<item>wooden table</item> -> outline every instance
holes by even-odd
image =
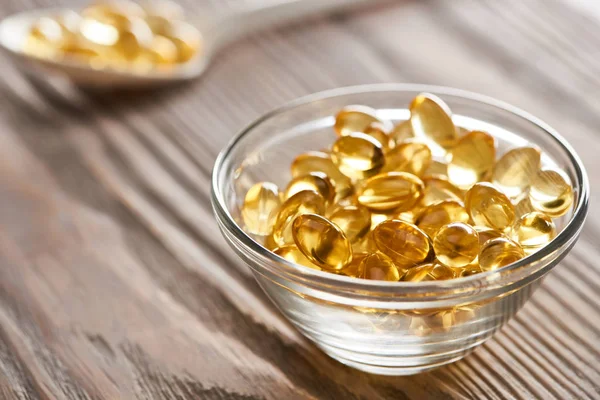
[[[232,135],[257,116],[297,96],[338,86],[383,82],[415,82],[448,85],[484,93],[520,106],[552,124],[574,145],[586,164],[594,188],[598,188],[600,107],[600,10],[593,0],[417,0],[396,2],[261,33],[235,45],[219,58],[203,79],[165,92],[121,95],[90,95],[63,85],[43,85],[29,80],[1,55],[0,99],[0,399],[219,399],[372,398],[376,399],[515,398],[600,398],[600,231],[597,198],[592,197],[591,214],[580,242],[516,317],[491,340],[462,361],[422,375],[399,378],[372,376],[339,365],[306,341],[285,322],[220,236],[209,203],[209,177],[215,156]],[[53,0],[5,0],[0,6],[1,15],[49,3]],[[188,7],[236,7],[236,0],[189,1]]]

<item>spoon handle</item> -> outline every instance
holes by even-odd
[[[247,3],[239,9],[224,17],[215,21],[208,33],[207,31],[213,52],[221,48],[243,36],[250,33],[313,15],[322,14],[361,4],[373,3],[373,0],[284,0],[266,1],[254,0]]]

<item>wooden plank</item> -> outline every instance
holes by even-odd
[[[595,17],[567,2],[541,0],[504,2],[465,0],[453,1],[400,1],[349,15],[320,19],[254,35],[226,50],[199,82],[152,95],[90,95],[59,84],[50,86],[29,81],[2,56],[0,111],[2,145],[0,149],[0,349],[0,397],[5,398],[210,398],[411,398],[600,398],[599,254],[594,245],[600,221],[591,214],[581,242],[563,264],[546,281],[523,310],[496,337],[461,362],[410,378],[377,377],[351,370],[322,355],[283,320],[218,234],[209,203],[209,175],[215,156],[232,135],[257,116],[297,96],[338,86],[377,82],[408,81],[455,86],[491,95],[525,108],[555,126],[577,148],[590,172],[599,167],[595,149],[600,108],[598,66],[593,56],[600,45]],[[50,0],[24,3],[13,1],[0,5],[0,16],[19,9],[49,4]],[[190,10],[234,8],[237,1],[220,2],[186,3]],[[598,187],[598,178],[591,174],[592,188]]]

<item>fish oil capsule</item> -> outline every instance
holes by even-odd
[[[515,219],[515,213],[513,205],[506,195],[498,190],[491,184],[483,182],[472,186],[465,196],[465,205],[467,211],[476,225],[481,226],[485,226],[499,231],[503,231],[512,225]]]
[[[454,270],[444,265],[436,264],[430,273],[431,276],[436,280],[445,280],[452,279],[456,278],[456,274]]]
[[[369,211],[365,207],[352,205],[339,208],[331,214],[329,218],[331,222],[337,225],[345,234],[349,241],[353,244],[361,240],[369,233],[371,226],[371,216]]]
[[[529,193],[529,199],[533,208],[553,218],[559,217],[567,213],[573,202],[573,190],[571,186],[563,176],[558,172],[550,169],[546,169],[538,172],[531,185]]]
[[[479,256],[479,262],[480,266],[483,271],[488,271],[497,269],[515,262],[523,258],[525,254],[521,246],[515,242],[505,237],[493,239],[485,243],[481,249]]]
[[[450,152],[450,161],[448,165],[448,177],[449,181],[459,188],[465,190],[469,189],[474,184],[487,178],[494,166],[495,160],[495,141],[493,137],[486,133],[478,131],[473,131],[460,139]]]
[[[111,57],[114,57],[116,62],[120,60],[133,61],[143,56],[145,50],[151,48],[152,44],[153,36],[152,32],[144,20],[140,18],[135,18],[131,17],[129,22],[129,26],[119,29],[119,36],[116,42],[110,47],[109,51]]]
[[[335,189],[329,178],[324,174],[320,172],[310,172],[308,174],[296,177],[289,182],[284,192],[284,199],[288,199],[295,194],[304,190],[311,190],[320,194],[328,204],[329,203],[333,202],[335,195]]]
[[[154,33],[158,35],[164,35],[168,33],[172,21],[184,19],[184,12],[181,6],[174,2],[166,0],[154,0],[143,2],[141,5],[144,10],[146,15],[145,17],[146,21]]]
[[[401,281],[416,282],[452,279],[456,277],[456,273],[449,267],[438,264],[430,263],[421,265],[408,269],[402,277]]]
[[[469,222],[469,216],[462,203],[452,200],[445,200],[433,204],[422,209],[416,219],[416,225],[422,230],[430,236],[434,237],[440,228],[452,222]]]
[[[331,215],[335,212],[342,208],[350,206],[360,206],[357,201],[355,196],[349,196],[344,198],[339,199],[335,198],[333,203],[330,203],[328,207],[324,216],[330,219]]]
[[[301,154],[294,159],[291,166],[291,173],[293,178],[308,174],[312,172],[321,172],[328,176],[335,188],[336,194],[338,199],[344,198],[351,194],[353,190],[352,184],[349,178],[342,174],[332,160],[330,154],[319,151],[309,151],[309,152]]]
[[[425,207],[446,200],[452,200],[462,202],[464,197],[463,192],[452,184],[447,179],[438,176],[434,177],[427,177],[423,178],[424,186],[425,184],[423,195],[420,201],[420,206]]]
[[[323,214],[325,210],[325,202],[322,196],[313,191],[303,191],[294,195],[288,199],[281,205],[273,227],[273,237],[274,241],[278,246],[282,246],[294,243],[292,232],[292,224],[296,217],[303,214]]]
[[[383,123],[388,131],[392,128],[387,126],[390,124],[387,124],[376,116],[376,111],[370,107],[359,105],[351,105],[342,108],[336,116],[336,119],[334,129],[339,136],[343,136],[358,132],[360,133],[364,133],[368,126],[374,123]]]
[[[413,224],[415,224],[416,218],[416,212],[418,212],[417,208],[414,209],[409,211],[407,211],[401,212],[395,215],[393,219],[397,219],[403,221]]]
[[[331,158],[334,163],[343,174],[352,179],[362,179],[367,178],[376,174],[381,170],[385,162],[383,150],[380,143],[375,140],[371,137],[362,133],[351,133],[337,139],[332,148]]]
[[[264,237],[263,246],[267,249],[273,251],[278,248],[279,248],[278,244],[275,241],[272,234],[269,235]]]
[[[75,13],[71,11],[65,11],[53,17],[41,17],[32,25],[26,42],[24,47],[24,51],[36,57],[49,58],[57,57],[74,47],[77,41],[77,33],[81,18]]]
[[[556,235],[556,228],[551,218],[544,214],[539,212],[533,212],[524,215],[517,220],[512,230],[512,238],[523,247],[526,252],[532,252],[544,246],[552,240]]]
[[[299,216],[294,220],[292,230],[294,241],[302,253],[312,262],[321,268],[330,271],[340,271],[350,263],[352,259],[352,252],[350,243],[341,229],[322,216],[314,214],[304,214]]]
[[[525,195],[520,198],[515,205],[515,212],[516,218],[519,218],[524,215],[531,212],[535,211],[533,208],[529,199],[529,194],[525,192]]]
[[[501,237],[504,237],[503,233],[486,227],[476,226],[473,228],[478,232],[480,246],[481,246],[486,242],[489,240]]]
[[[481,268],[478,263],[472,263],[462,268],[458,268],[454,269],[455,274],[459,277],[466,277],[478,274],[484,272]]]
[[[446,163],[435,160],[432,160],[427,168],[422,175],[425,177],[435,177],[439,178],[448,179],[448,166]]]
[[[410,120],[406,120],[399,123],[395,125],[390,134],[390,136],[396,145],[406,140],[414,137],[414,135],[411,124]]]
[[[171,21],[170,27],[164,36],[173,42],[178,51],[177,63],[184,63],[189,61],[200,54],[202,46],[202,36],[199,30],[190,24],[182,21]]]
[[[154,35],[150,47],[144,50],[143,59],[148,61],[151,65],[155,65],[159,67],[171,66],[177,62],[178,56],[178,50],[174,43],[166,37],[159,35]]]
[[[379,122],[373,122],[366,128],[363,133],[371,137],[377,141],[381,144],[384,151],[384,153],[395,147],[395,142],[389,135],[389,126],[383,123]]]
[[[459,268],[464,267],[470,264],[477,258],[480,249],[478,233],[473,227],[461,222],[455,222],[441,227],[435,236],[433,243],[434,250],[438,261],[447,266],[453,268]]]
[[[359,277],[364,279],[390,281],[399,281],[400,275],[398,269],[390,258],[380,253],[373,253],[363,259],[359,267]]]
[[[352,244],[353,253],[367,253],[369,254],[377,251],[377,248],[374,242],[372,231],[366,234],[364,238]]]
[[[415,225],[399,220],[389,220],[381,223],[373,230],[373,239],[376,246],[379,251],[391,258],[394,263],[397,267],[402,269],[412,267],[421,263],[426,259],[430,251],[430,241],[426,234]]]
[[[411,114],[410,121],[412,130],[416,136],[421,136],[428,137],[440,146],[447,150],[455,145],[457,137],[457,133],[456,128],[452,120],[450,109],[440,98],[431,94],[423,93],[415,97],[409,106]]]
[[[493,184],[505,193],[509,197],[513,198],[517,197],[527,190],[540,168],[541,158],[541,153],[539,149],[532,147],[521,147],[510,150],[501,157],[495,165],[492,180]]]
[[[126,28],[129,24],[130,18],[143,18],[147,15],[141,6],[132,1],[122,0],[115,1],[104,1],[93,4],[83,9],[81,14],[84,19],[97,21],[98,23],[111,25],[118,29]]]
[[[373,229],[382,222],[390,219],[394,219],[394,214],[392,213],[381,213],[371,212],[371,228]]]
[[[357,199],[360,204],[372,210],[382,212],[390,211],[401,212],[411,210],[417,203],[423,194],[424,186],[423,182],[417,177],[411,174],[403,172],[390,172],[377,175],[367,180],[358,190],[357,195]]]
[[[343,275],[358,278],[360,277],[360,270],[359,268],[361,263],[366,257],[371,254],[367,252],[357,252],[353,250],[353,254],[352,261],[344,268],[339,272]]]
[[[281,202],[278,188],[275,184],[268,182],[259,182],[252,186],[246,194],[242,208],[242,218],[247,232],[252,234],[265,236],[271,234],[273,229],[273,225]]]
[[[393,171],[400,172],[407,172],[417,176],[422,176],[431,162],[432,156],[430,148],[426,144],[417,142],[409,141],[411,142],[404,142],[399,144],[393,149],[388,152],[385,158],[385,164],[384,171],[389,172]]]
[[[273,252],[283,258],[293,263],[302,265],[312,269],[321,270],[321,268],[314,264],[294,245],[288,245],[275,249]]]
[[[144,56],[145,50],[151,48],[153,37],[153,33],[143,19],[138,17],[125,15],[119,16],[116,14],[109,13],[103,16],[99,14],[91,17],[84,12],[84,18],[81,24],[80,31],[82,38],[107,61],[110,66],[119,69],[128,69],[133,61]]]

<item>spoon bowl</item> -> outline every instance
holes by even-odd
[[[173,66],[170,70],[132,71],[108,68],[98,69],[77,60],[65,58],[43,58],[34,56],[24,51],[26,41],[32,27],[40,18],[58,15],[67,9],[56,8],[40,9],[18,13],[8,17],[0,22],[0,46],[13,60],[24,71],[37,78],[46,79],[58,75],[68,78],[72,83],[80,87],[110,89],[146,89],[179,83],[197,78],[205,71],[215,53],[233,41],[256,30],[260,30],[314,14],[333,11],[362,3],[372,2],[374,0],[332,0],[325,2],[321,0],[280,0],[266,3],[260,1],[247,3],[243,8],[223,16],[207,15],[197,24],[203,41],[201,49],[191,60]]]
[[[202,74],[207,65],[209,55],[201,52],[187,62],[176,65],[168,71],[160,70],[145,72],[139,72],[113,69],[109,68],[95,69],[82,62],[67,58],[59,59],[35,57],[24,51],[25,42],[33,25],[42,17],[50,17],[68,10],[57,8],[50,8],[17,13],[4,19],[0,24],[0,47],[21,67],[33,76],[45,78],[52,75],[61,75],[66,77],[75,84],[82,87],[92,87],[117,89],[124,88],[133,89],[140,88],[157,87],[189,80],[197,77]]]

